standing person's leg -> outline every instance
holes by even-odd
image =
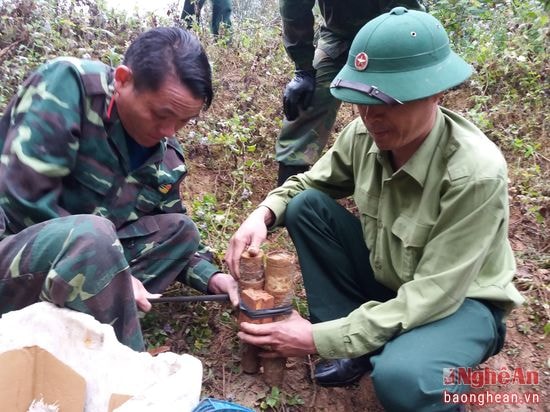
[[[291,200],[285,214],[285,225],[296,247],[299,259],[310,312],[310,320],[315,323],[331,320],[346,316],[352,311],[369,300],[385,301],[395,296],[395,292],[375,281],[369,260],[369,252],[364,241],[360,221],[342,206],[325,194],[316,190],[306,190]]]
[[[214,35],[219,35],[220,25],[223,24],[227,30],[231,27],[231,19],[232,7],[231,0],[212,0],[212,15],[211,30]]]
[[[181,16],[181,19],[185,21],[188,29],[192,27],[194,19],[198,23],[200,23],[200,16],[202,8],[204,4],[205,0],[185,0]]]
[[[290,176],[308,170],[310,165],[317,161],[326,145],[340,106],[341,102],[333,97],[330,92],[330,84],[345,62],[347,52],[342,54],[338,59],[334,60],[318,48],[315,53],[314,64],[316,71],[316,88],[309,108],[301,113],[297,119],[290,122],[285,119],[275,147],[276,159],[279,163],[278,185],[282,184]]]
[[[499,351],[504,340],[505,329],[502,320],[502,311],[474,299],[467,299],[454,314],[440,320],[416,328],[395,338],[386,344],[380,353],[371,357],[373,368],[372,377],[377,395],[382,404],[387,411],[412,412],[437,412],[462,410],[460,405],[444,403],[444,393],[462,393],[468,391],[469,387],[448,376],[444,373],[444,369],[457,368],[474,368],[485,360]]]
[[[143,350],[144,346],[128,266],[114,228],[110,220],[90,215],[77,215],[53,220],[32,226],[22,232],[7,237],[0,242],[0,313],[16,310],[39,301],[45,301],[94,316],[98,321],[112,325],[119,341],[136,350]]]
[[[176,280],[181,280],[198,290],[206,290],[207,286],[199,279],[188,275],[187,270],[198,249],[199,243],[199,234],[195,225],[189,217],[183,214],[175,213],[143,217],[118,232],[118,236],[124,248],[124,253],[130,265],[132,274],[141,281],[151,293],[161,293]]]

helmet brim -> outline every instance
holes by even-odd
[[[335,78],[373,86],[397,100],[404,102],[416,100],[435,95],[458,85],[462,83],[472,75],[473,68],[455,53],[451,51],[445,59],[437,64],[408,71],[390,72],[370,72],[368,66],[365,71],[359,71],[346,64]],[[371,105],[385,104],[384,102],[363,92],[343,87],[331,87],[331,92],[334,97],[342,101],[356,104]]]

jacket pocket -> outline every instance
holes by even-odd
[[[377,233],[378,210],[379,200],[378,196],[367,192],[358,188],[354,196],[354,199],[359,211],[359,217],[363,230],[363,234],[367,247],[371,252],[375,250],[375,244]]]
[[[107,216],[113,199],[114,179],[112,175],[101,174],[94,170],[89,168],[81,168],[73,173],[68,179],[64,185],[68,190],[63,195],[63,206],[73,214],[80,213],[84,213],[97,214],[103,216]]]
[[[428,241],[433,226],[421,224],[404,215],[400,215],[394,222],[391,229],[392,237],[392,245],[391,250],[394,267],[399,277],[405,282],[412,280],[418,264],[421,258],[424,248]]]
[[[140,192],[137,197],[136,204],[136,208],[140,211],[146,214],[152,211],[156,208],[159,208],[159,205],[163,197],[159,191],[152,188],[145,186]]]

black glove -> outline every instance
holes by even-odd
[[[296,70],[294,77],[286,86],[283,96],[283,110],[286,117],[289,121],[295,120],[299,114],[299,109],[305,110],[310,105],[315,89],[315,70]]]

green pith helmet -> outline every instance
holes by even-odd
[[[441,24],[436,18],[424,12],[397,7],[389,12],[381,15],[367,23],[357,34],[352,43],[346,64],[337,75],[331,85],[331,92],[336,98],[346,102],[368,105],[385,104],[398,104],[431,96],[464,82],[472,73],[472,67],[450,49],[448,36]]]

